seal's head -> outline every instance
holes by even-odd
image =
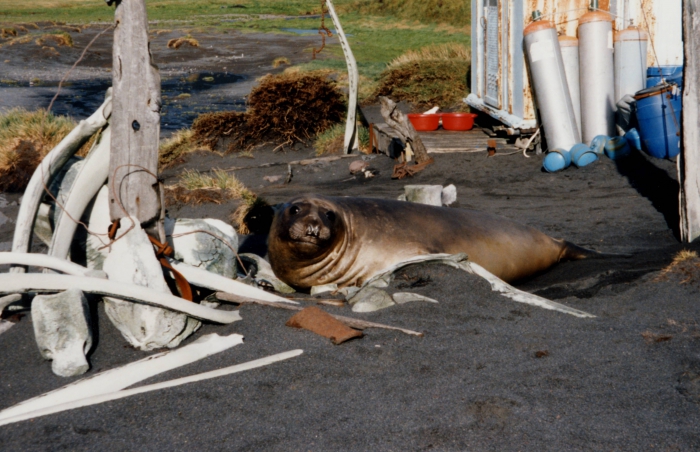
[[[277,252],[272,254],[285,255],[289,258],[305,261],[312,260],[323,255],[334,246],[337,240],[344,233],[344,224],[336,206],[329,199],[316,196],[305,196],[295,198],[277,208],[271,229],[269,247]],[[283,247],[283,252],[278,254]]]

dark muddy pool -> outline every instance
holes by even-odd
[[[178,130],[190,127],[194,119],[200,114],[215,111],[245,111],[245,98],[239,95],[231,94],[235,85],[248,79],[248,76],[226,73],[200,72],[182,76],[162,78],[161,83],[162,108],[161,113],[161,128],[162,136],[168,136]],[[80,119],[90,116],[103,103],[105,91],[111,86],[111,78],[78,80],[64,83],[51,109],[54,114],[65,115]],[[5,98],[7,103],[0,101],[0,110],[15,107],[20,107],[30,110],[48,107],[58,88],[58,82],[0,82],[0,99]],[[12,99],[24,99],[21,103],[12,102]]]

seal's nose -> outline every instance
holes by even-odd
[[[320,231],[320,226],[317,224],[308,224],[306,230],[306,235],[308,236],[319,237]]]

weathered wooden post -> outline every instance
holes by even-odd
[[[700,0],[683,0],[683,33],[685,62],[684,63],[684,82],[682,104],[682,142],[681,151],[678,161],[678,172],[680,188],[679,200],[680,206],[680,233],[682,242],[690,243],[700,235],[700,174],[698,170],[700,166],[700,126],[699,107],[700,99],[698,88],[700,81],[700,32]]]
[[[116,0],[114,41],[113,48],[113,109],[111,123],[112,130],[109,177],[110,213],[112,221],[131,215],[139,220],[144,227],[149,227],[160,215],[160,196],[157,188],[158,154],[161,100],[160,95],[160,77],[157,67],[153,64],[149,48],[147,15],[144,0]]]

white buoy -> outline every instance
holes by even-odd
[[[556,29],[553,23],[542,19],[539,11],[533,11],[533,21],[524,30],[524,45],[530,67],[535,97],[546,139],[548,148],[553,149],[557,148],[568,149],[580,141],[580,134],[575,116],[564,67]]]
[[[562,35],[558,38],[560,46],[568,87],[577,124],[579,131],[581,131],[580,98],[579,67],[579,42],[577,38],[565,35]]]
[[[598,0],[592,0],[590,10],[579,19],[578,34],[579,40],[581,116],[582,134],[583,142],[589,145],[593,138],[599,135],[615,136],[615,109],[613,51],[613,42],[612,19],[610,13],[598,11]]]

